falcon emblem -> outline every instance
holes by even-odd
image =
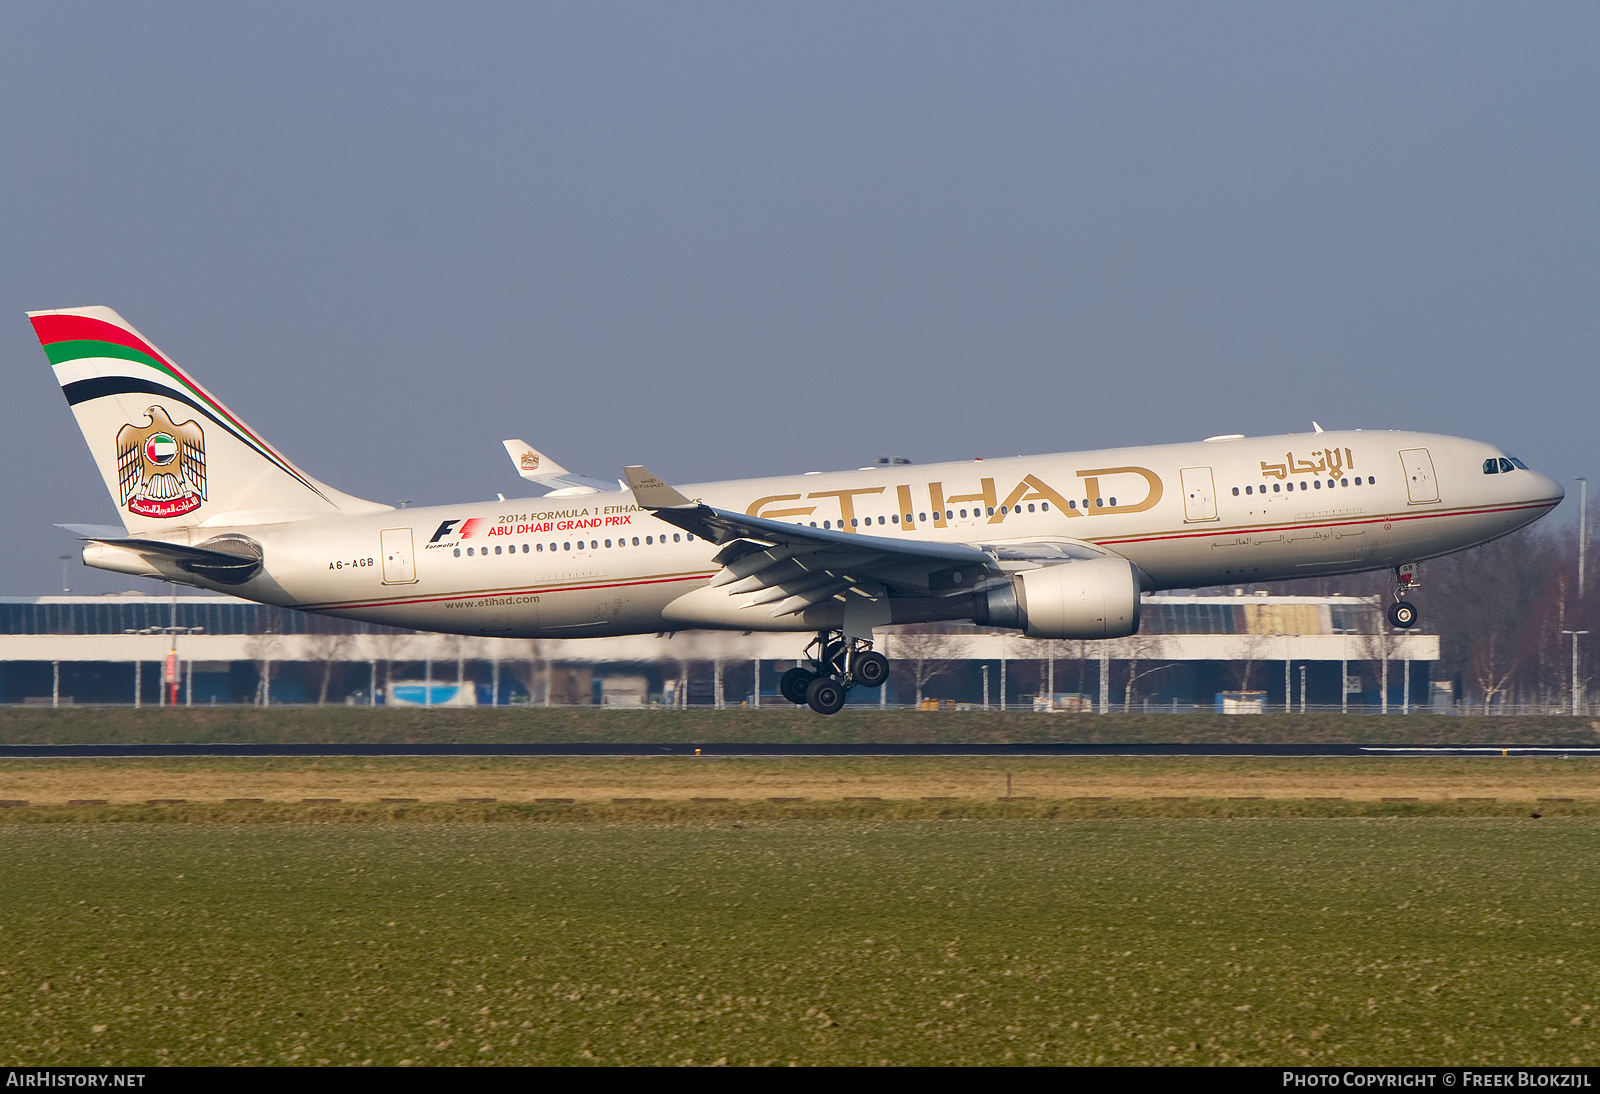
[[[127,424],[118,431],[116,438],[118,478],[122,502],[130,512],[146,517],[167,518],[179,516],[197,509],[206,499],[206,473],[203,430],[195,420],[176,425],[162,407],[154,406],[147,409],[147,423],[143,426]]]

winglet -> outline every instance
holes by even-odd
[[[521,439],[507,439],[502,442],[520,476],[531,481],[542,482],[568,475],[569,471]]]
[[[633,465],[624,468],[624,475],[637,503],[646,509],[683,508],[693,508],[695,504],[643,466]]]

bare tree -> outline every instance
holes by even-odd
[[[1140,663],[1158,648],[1157,640],[1152,636],[1140,635],[1131,640],[1132,651],[1129,657],[1125,685],[1123,712],[1128,713],[1131,709],[1137,683],[1140,679],[1167,671],[1175,667],[1171,662],[1156,665],[1140,670]]]
[[[547,666],[543,657],[540,642],[534,638],[517,642],[506,641],[508,654],[504,659],[506,669],[525,691],[530,705],[536,703],[540,694],[539,683],[542,677],[546,691],[549,685]]]
[[[945,634],[931,631],[893,632],[891,646],[894,658],[909,666],[909,675],[915,687],[915,701],[919,708],[923,700],[925,686],[934,679],[952,671],[957,664],[948,658],[948,640]]]
[[[389,628],[383,628],[368,636],[377,658],[382,663],[382,681],[376,686],[381,694],[388,695],[390,686],[393,682],[393,667],[403,652],[411,633]]]
[[[326,705],[334,663],[343,659],[354,639],[350,633],[323,632],[305,635],[305,647],[310,660],[319,664],[321,668],[318,705]]]
[[[1468,667],[1483,696],[1484,714],[1490,714],[1496,696],[1504,692],[1507,685],[1517,671],[1518,661],[1514,651],[1507,651],[1500,636],[1492,634],[1474,645]]]
[[[1261,634],[1245,634],[1236,636],[1239,640],[1240,656],[1232,662],[1232,675],[1238,691],[1245,692],[1250,690],[1251,677],[1256,663],[1268,657],[1274,636]]]
[[[275,629],[251,636],[247,641],[246,648],[251,659],[255,661],[258,671],[258,682],[256,692],[256,704],[263,706],[270,705],[270,693],[273,665],[280,660],[280,655],[283,651],[284,636]]]

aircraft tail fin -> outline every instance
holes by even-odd
[[[273,523],[337,515],[379,512],[392,507],[355,498],[329,487],[300,470],[110,308],[97,306],[27,313],[129,533]]]

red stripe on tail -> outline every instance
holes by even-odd
[[[99,319],[76,315],[38,315],[30,318],[41,344],[46,345],[72,340],[97,340],[132,348],[171,365],[156,349],[125,329]]]

